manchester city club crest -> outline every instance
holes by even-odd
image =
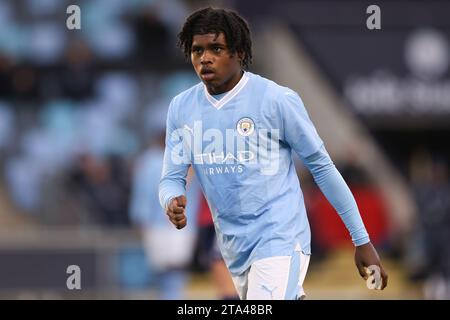
[[[242,136],[247,136],[251,135],[254,131],[255,128],[253,120],[250,118],[245,117],[245,118],[240,119],[237,124],[237,129],[238,133]]]

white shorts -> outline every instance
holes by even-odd
[[[145,228],[143,234],[143,244],[145,252],[150,264],[154,270],[158,272],[167,270],[169,268],[179,268],[187,266],[191,259],[193,252],[195,240],[195,236],[188,228],[184,228],[178,231],[174,226],[168,225],[170,226],[158,228]]]
[[[237,277],[233,277],[234,284],[239,295],[242,300],[290,300],[303,299],[305,295],[303,288],[303,283],[305,278],[309,263],[310,256],[296,250],[292,256],[281,256],[271,257],[255,261],[247,271],[242,275]]]

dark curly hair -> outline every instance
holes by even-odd
[[[234,54],[236,53],[245,54],[242,63],[242,67],[247,70],[252,61],[252,44],[249,26],[245,20],[235,12],[227,10],[208,7],[197,11],[191,14],[186,20],[181,31],[178,35],[178,45],[183,52],[187,60],[189,59],[194,35],[201,35],[211,33],[217,34],[222,33],[224,34],[228,49]]]

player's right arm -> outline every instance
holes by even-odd
[[[181,229],[185,227],[187,223],[186,214],[186,197],[184,195],[173,198],[169,202],[168,207],[166,210],[166,214],[168,215],[169,219],[174,225],[177,229]]]
[[[170,105],[167,117],[166,128],[166,132],[164,160],[161,178],[159,186],[159,198],[161,206],[165,209],[170,221],[179,229],[185,227],[187,222],[185,214],[186,202],[185,191],[186,193],[186,178],[190,163],[189,157],[183,145],[183,131],[182,126],[177,126],[177,120],[175,110],[175,98]]]

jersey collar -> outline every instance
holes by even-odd
[[[245,86],[249,79],[249,77],[245,71],[244,72],[241,78],[237,84],[224,96],[219,100],[218,100],[208,93],[206,86],[204,86],[204,89],[205,95],[207,99],[216,109],[220,109],[227,103],[236,95],[240,92],[241,89]]]

